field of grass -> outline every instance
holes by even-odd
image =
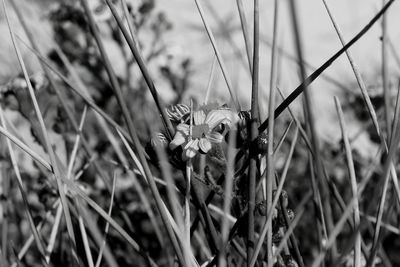
[[[363,23],[352,35],[344,34],[340,27],[343,14],[336,15],[334,1],[321,0],[319,10],[325,14],[308,18],[300,1],[290,0],[216,2],[197,0],[187,2],[144,0],[74,0],[69,2],[41,1],[34,5],[12,0],[2,0],[0,22],[2,38],[0,90],[0,266],[265,266],[270,267],[291,266],[400,266],[400,188],[399,184],[400,94],[395,25],[390,11],[398,5],[395,0],[383,0],[364,18]],[[317,23],[322,17],[332,25],[328,37],[341,46],[328,52],[323,49],[323,42],[310,44],[310,21]],[[361,50],[356,50],[366,39],[376,38],[380,39],[370,55],[360,56]],[[368,77],[362,74],[364,62],[373,62],[376,71]],[[342,73],[328,72],[339,60]],[[367,2],[358,3],[349,6],[362,9]],[[380,58],[376,61],[358,60],[362,57]],[[314,59],[322,55],[324,61],[316,65]],[[325,95],[321,84],[330,87]]]

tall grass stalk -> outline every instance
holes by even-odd
[[[106,239],[109,229],[110,224],[107,222],[105,227],[103,239],[101,245],[99,249],[98,256],[96,260],[95,267],[99,267],[100,266],[103,255],[104,250],[107,242]],[[108,216],[112,217],[111,216],[113,204],[115,194],[116,182],[116,176],[115,173],[113,177],[112,190],[112,195],[111,193],[110,203],[108,211]]]
[[[251,120],[249,140],[251,142],[255,141],[258,135],[259,107],[258,99],[259,97],[258,89],[259,83],[259,0],[254,0],[254,20],[253,25],[254,29],[253,52],[253,64],[252,83],[251,106]],[[255,222],[254,213],[256,197],[256,187],[257,165],[257,153],[254,148],[250,148],[250,161],[248,177],[248,203],[247,236],[247,266],[251,266],[251,259],[254,253],[254,246]]]
[[[140,43],[137,37],[134,24],[132,20],[132,18],[129,13],[128,6],[126,0],[122,0],[121,2],[124,16],[127,23],[130,34],[130,36],[132,39],[138,50],[140,49]]]
[[[348,133],[347,128],[345,124],[343,111],[340,105],[339,99],[335,96],[335,103],[339,119],[342,136],[344,143],[345,148],[348,171],[351,183],[352,192],[353,196],[357,196],[357,183],[356,176],[352,154],[350,143],[348,137]],[[359,231],[360,221],[360,217],[359,204],[357,200],[354,205],[354,225],[353,229],[356,233],[354,248],[354,258],[353,256],[354,263],[354,267],[361,267],[361,235]]]
[[[6,16],[7,23],[13,44],[20,66],[23,72],[24,77],[27,84],[30,97],[42,132],[42,136],[44,140],[47,152],[49,154],[50,160],[52,164],[52,168],[53,176],[57,183],[57,186],[66,222],[67,228],[68,233],[71,244],[71,252],[76,265],[80,262],[77,256],[76,249],[75,234],[72,225],[72,221],[69,210],[67,201],[63,187],[60,179],[62,175],[56,160],[55,154],[51,145],[48,134],[35,94],[26,69],[25,64],[23,60],[19,49],[15,39],[9,19],[7,10],[5,0],[2,0],[3,4],[4,11]]]
[[[274,117],[275,101],[275,93],[277,82],[277,58],[278,54],[277,49],[278,44],[277,44],[279,36],[278,37],[279,27],[279,0],[275,0],[274,3],[273,42],[272,46],[271,55],[271,68],[270,79],[269,108],[268,117]],[[267,210],[271,212],[273,211],[275,201],[272,203],[272,198],[274,175],[275,171],[274,142],[274,120],[269,120],[268,129],[268,140],[267,163],[267,168],[268,170],[266,178],[267,178],[266,190]],[[273,262],[272,260],[273,256],[272,253],[272,221],[271,218],[266,226],[268,230],[267,235],[267,257],[268,267],[272,267]],[[252,257],[257,256],[258,252]],[[277,193],[278,197],[280,194],[278,191]],[[297,131],[296,133],[296,139],[297,137]],[[283,181],[282,184],[283,187]]]
[[[2,266],[6,266],[8,263],[7,257],[8,251],[8,230],[9,222],[8,224],[9,212],[8,194],[9,190],[10,182],[9,176],[5,173],[5,169],[3,168],[1,169],[0,174],[2,178],[2,182],[1,184],[2,188],[1,192],[4,196],[3,200],[1,202],[2,207],[0,216],[3,218],[2,222],[1,231],[2,236],[1,241],[1,262]],[[3,143],[3,140],[0,140],[1,143]]]
[[[47,244],[46,251],[47,252],[46,259],[47,262],[50,263],[50,258],[54,249],[58,232],[62,217],[62,207],[59,203],[56,208],[56,213],[52,227],[49,240]]]
[[[214,55],[214,57],[210,72],[207,85],[205,98],[204,100],[204,104],[207,104],[209,100],[210,94],[214,79],[215,73],[215,66],[217,62],[217,59]]]
[[[242,32],[245,44],[246,51],[249,67],[250,73],[252,74],[253,65],[252,62],[252,47],[251,42],[250,35],[248,31],[248,26],[246,17],[245,13],[245,9],[243,4],[243,0],[236,0],[236,3],[240,19]]]
[[[391,101],[390,91],[388,77],[388,58],[387,39],[388,35],[387,30],[387,12],[382,17],[381,27],[382,31],[381,54],[381,67],[382,79],[382,83],[384,98],[384,107],[385,121],[387,137],[387,140],[390,140],[391,128],[391,121],[390,117]],[[382,0],[382,6],[386,5],[387,0]]]
[[[219,253],[218,266],[223,267],[227,266],[226,253],[226,245],[228,241],[229,236],[228,227],[229,226],[228,217],[229,217],[233,191],[234,173],[234,161],[235,155],[234,157],[235,148],[234,150],[236,140],[235,139],[237,133],[235,129],[232,129],[228,139],[227,160],[225,177],[224,190],[223,211],[223,215],[221,225],[221,245],[219,249]]]

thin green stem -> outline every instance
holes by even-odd
[[[257,129],[259,117],[259,113],[258,100],[259,96],[258,92],[259,82],[259,0],[254,0],[254,21],[253,62],[251,108],[251,125],[249,142],[253,142],[258,136],[258,129]],[[257,159],[258,155],[256,149],[252,147],[249,152],[250,154],[249,177],[248,182],[248,197],[247,240],[247,266],[251,266],[251,262],[254,252],[254,236],[255,220],[254,215],[256,196]]]
[[[242,0],[236,0],[238,10],[240,18],[241,26],[244,40],[245,44],[247,57],[249,66],[250,73],[254,72],[252,70],[253,67],[252,64],[252,49],[251,44],[250,35],[248,31],[248,27],[246,17],[244,8]]]
[[[352,154],[351,149],[350,143],[348,137],[347,128],[344,121],[344,117],[342,109],[339,102],[339,98],[335,97],[335,103],[339,119],[342,134],[342,138],[344,142],[345,148],[348,171],[350,177],[353,196],[357,196],[357,183],[356,176]],[[353,256],[354,263],[354,267],[361,267],[361,235],[359,231],[356,230],[359,228],[360,222],[360,214],[358,200],[354,204],[354,231],[358,231],[356,233],[354,248],[354,258]]]
[[[279,27],[279,0],[274,0],[274,16],[273,37],[273,41],[271,53],[271,65],[270,84],[269,105],[269,109],[268,116],[273,117],[275,106],[275,94],[277,82],[277,55],[278,57],[277,47]],[[273,206],[272,199],[273,185],[275,169],[274,162],[274,120],[270,120],[268,126],[268,141],[267,164],[267,170],[268,168],[267,177],[266,192],[267,210],[272,211]],[[267,220],[268,224],[265,226],[268,228],[267,237],[267,261],[268,267],[272,267],[273,262],[272,247],[272,220]],[[297,137],[297,131],[296,134]],[[283,187],[283,181],[282,184]]]

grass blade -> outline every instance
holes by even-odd
[[[269,109],[268,116],[274,117],[275,101],[275,93],[277,81],[277,55],[278,57],[277,47],[279,27],[279,0],[274,0],[274,16],[273,37],[273,41],[271,53],[271,65],[270,84],[269,105]],[[267,200],[267,211],[273,212],[275,200],[273,203],[272,199],[273,185],[275,169],[274,152],[274,120],[270,120],[268,126],[268,139],[267,170],[268,168],[267,177],[266,192]],[[272,267],[273,259],[272,250],[272,219],[267,220],[268,224],[264,226],[268,229],[267,236],[267,257],[268,267]],[[276,194],[278,196],[280,195],[279,188],[282,189],[284,181],[284,179],[282,179],[278,187],[278,190]],[[258,252],[253,257],[254,263],[257,258]],[[296,132],[296,140],[297,138],[297,130]]]
[[[253,64],[252,83],[251,106],[251,116],[249,142],[254,142],[258,135],[259,108],[258,103],[259,94],[258,92],[259,84],[259,0],[254,0],[254,30],[253,53]],[[256,197],[256,187],[257,165],[257,153],[254,148],[249,150],[250,158],[248,186],[248,208],[247,231],[247,266],[250,266],[254,251],[254,232],[255,222],[254,213]]]
[[[339,102],[339,98],[335,97],[335,103],[339,119],[342,134],[342,138],[344,142],[347,163],[349,176],[350,176],[352,191],[353,196],[357,196],[357,183],[353,160],[352,153],[348,137],[346,125],[345,125],[343,112]],[[360,213],[359,209],[358,198],[354,205],[354,231],[358,231],[356,233],[354,248],[354,267],[361,267],[361,235],[358,229],[360,225]]]
[[[245,44],[247,56],[249,67],[250,73],[252,73],[253,64],[252,63],[252,50],[250,36],[248,31],[248,27],[244,9],[243,2],[242,0],[236,0],[236,2],[240,18],[241,26]]]
[[[99,267],[101,263],[102,258],[105,246],[106,246],[106,237],[108,233],[109,229],[109,222],[107,222],[105,227],[103,240],[100,248],[99,251],[95,266],[95,267]],[[110,204],[108,212],[108,216],[112,217],[111,216],[115,192],[116,182],[116,176],[114,173],[113,180],[112,189],[112,193],[110,201]]]

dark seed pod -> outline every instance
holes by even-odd
[[[280,197],[282,201],[283,207],[286,208],[288,207],[288,196],[286,191],[282,189]],[[273,190],[273,197],[274,199],[277,191],[277,190]],[[281,207],[281,205],[277,205],[278,209],[282,208]]]
[[[283,237],[283,233],[282,235],[281,231],[276,231],[278,232],[274,233],[273,232],[272,239],[273,244],[278,245],[279,245],[279,244],[281,241]]]
[[[260,154],[265,154],[267,152],[268,148],[268,137],[267,133],[263,132],[256,138],[256,145],[257,153]]]
[[[257,204],[256,209],[256,210],[259,214],[259,215],[263,216],[267,216],[267,212],[266,201],[262,201],[261,203]]]
[[[278,220],[277,220],[279,225],[283,227],[284,226],[286,225],[286,222],[282,211],[279,211]],[[289,221],[292,221],[293,220],[295,215],[293,211],[294,210],[288,209],[287,210],[287,214]]]
[[[260,216],[268,216],[268,213],[267,204],[265,200],[256,205],[256,210]],[[277,208],[275,208],[273,214],[272,213],[272,218],[273,220],[277,218],[278,214],[278,212]]]
[[[291,255],[286,255],[288,254],[282,256],[282,257],[286,267],[298,267],[298,265],[296,261],[295,261]]]
[[[294,219],[295,215],[294,211],[290,209],[288,209],[287,212],[288,217],[290,221]]]

